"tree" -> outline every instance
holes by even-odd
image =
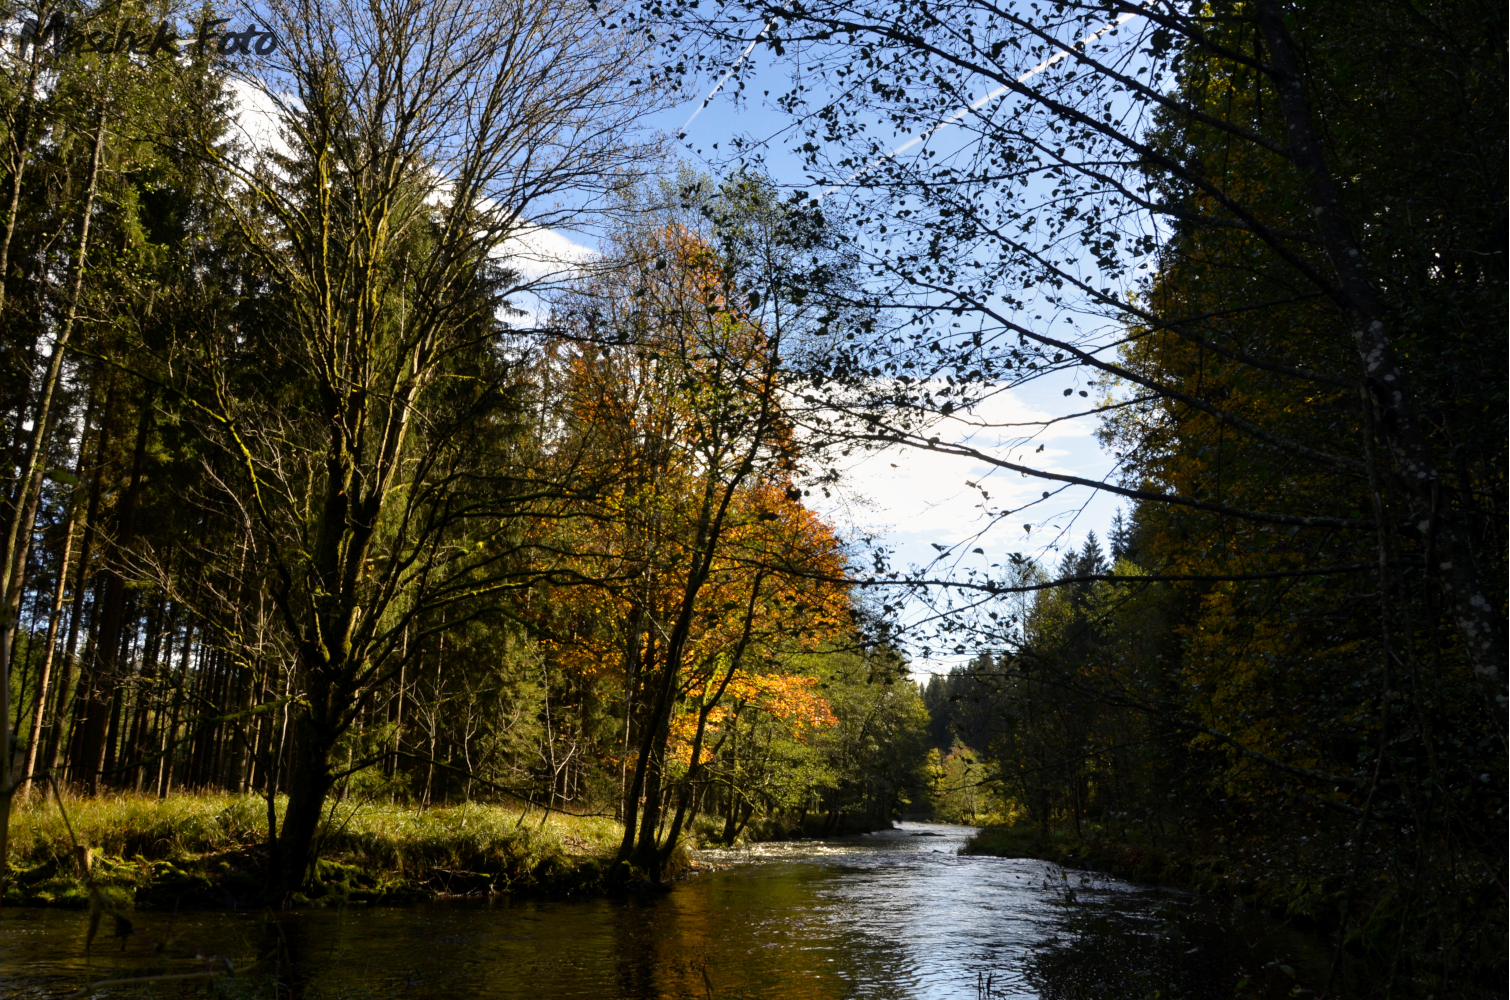
[[[915,332],[865,343],[832,357],[828,374],[889,375],[873,405],[854,406],[857,437],[956,451],[1026,474],[1262,524],[1368,532],[1374,519],[1333,513],[1238,508],[1209,499],[1051,474],[991,452],[932,441],[931,424],[1003,385],[1068,368],[1114,379],[1216,421],[1298,467],[1352,480],[1367,476],[1364,458],[1333,453],[1292,428],[1119,365],[1088,337],[1035,324],[1035,310],[1065,308],[1175,336],[1258,371],[1282,375],[1293,392],[1319,379],[1340,379],[1366,389],[1372,430],[1394,465],[1387,480],[1415,544],[1424,530],[1454,555],[1432,571],[1491,704],[1503,711],[1503,616],[1480,583],[1469,542],[1452,510],[1429,498],[1443,476],[1414,414],[1431,392],[1378,338],[1413,308],[1380,293],[1398,226],[1374,230],[1379,246],[1359,249],[1355,215],[1369,209],[1341,198],[1300,94],[1305,89],[1278,6],[1215,8],[1209,16],[1187,16],[1165,6],[1055,4],[1043,17],[966,2],[947,8],[899,4],[881,13],[839,4],[789,10],[774,4],[747,7],[773,22],[768,45],[800,51],[838,86],[863,67],[895,81],[826,105],[806,124],[813,170],[840,176],[857,222],[883,228],[888,218],[908,221],[892,239],[878,227],[869,262],[883,308],[911,313]],[[1346,329],[1355,371],[1318,373],[1228,344],[1227,317],[1187,313],[1112,286],[1127,282],[1157,248],[1166,270],[1187,259],[1185,232],[1242,240],[1263,260],[1270,281],[1293,289],[1285,299],[1262,287],[1236,309],[1247,315],[1303,300],[1327,312],[1332,329]],[[903,135],[931,127],[972,102],[978,80],[1017,100],[983,104],[964,120],[975,135],[960,158],[919,171],[857,125],[858,116],[880,114]],[[1403,10],[1362,35],[1357,53],[1310,65],[1311,90],[1365,87],[1356,61],[1369,46],[1410,43],[1418,27]],[[1410,92],[1412,113],[1428,115],[1446,78],[1438,61],[1408,69],[1391,59],[1385,75]],[[1469,100],[1454,123],[1501,149],[1503,132]],[[1350,118],[1340,105],[1327,111],[1348,141],[1369,142],[1381,126],[1368,115]],[[1255,169],[1234,172],[1185,153],[1200,142],[1217,144],[1226,165],[1237,149]],[[1474,279],[1474,309],[1502,311],[1501,285]],[[1318,37],[1351,30],[1351,14],[1307,15]],[[1474,44],[1453,26],[1477,22],[1443,14],[1442,31],[1457,44]],[[1472,47],[1486,70],[1499,73],[1498,57]],[[836,57],[853,44],[861,44],[862,64]],[[1240,87],[1270,100],[1227,101]],[[969,316],[978,332],[957,334],[956,316]],[[1078,249],[1062,260],[1052,248],[1063,239]],[[1267,47],[1273,62],[1245,54],[1254,44]],[[1044,62],[1019,82],[1017,63]],[[1469,183],[1498,184],[1471,166]],[[1154,219],[1167,220],[1174,239],[1164,241]],[[1325,226],[1308,233],[1304,219],[1325,217]],[[1108,10],[1127,12],[1107,25]],[[1388,336],[1409,339],[1410,326]]]
[[[614,641],[621,642],[626,734],[633,735],[635,754],[624,770],[622,862],[658,880],[691,810],[709,719],[730,685],[780,632],[822,634],[847,613],[841,591],[824,594],[825,580],[843,580],[833,539],[802,507],[793,479],[800,458],[786,401],[787,357],[805,329],[791,317],[781,272],[721,251],[718,240],[751,242],[763,226],[767,252],[793,254],[792,223],[758,186],[735,184],[713,194],[692,184],[685,185],[669,219],[658,226],[622,229],[611,265],[602,278],[586,280],[558,310],[568,369],[563,378],[578,424],[570,430],[593,442],[568,454],[596,453],[610,464],[603,490],[583,490],[576,519],[608,529],[588,544],[577,543],[579,575],[611,587],[623,607]],[[677,705],[697,691],[698,713],[689,760],[673,809],[669,749]],[[779,611],[784,600],[805,608],[811,617],[799,624]],[[658,839],[664,809],[672,813],[664,841]]]
[[[518,362],[507,357],[502,295],[519,283],[497,256],[507,238],[563,217],[550,215],[546,200],[594,175],[609,184],[640,152],[623,137],[643,105],[639,89],[620,82],[637,49],[585,6],[529,3],[353,5],[312,0],[270,7],[269,23],[282,41],[281,64],[250,80],[274,110],[284,147],[245,156],[191,116],[180,127],[180,143],[219,177],[211,192],[234,223],[259,280],[224,289],[203,322],[120,362],[146,368],[220,450],[221,489],[246,520],[249,543],[271,572],[266,588],[298,657],[288,807],[278,841],[283,892],[295,893],[307,878],[321,806],[334,778],[332,751],[372,696],[409,660],[405,638],[419,615],[504,585],[513,569],[514,527],[539,491],[521,484],[515,461],[500,461],[519,413]],[[459,544],[461,523],[493,525]]]
[[[32,745],[18,762],[11,734],[22,713],[12,713],[16,639],[40,515],[45,509],[46,481],[75,478],[66,471],[71,412],[80,395],[98,403],[68,362],[80,327],[92,342],[111,336],[112,282],[133,264],[133,236],[140,224],[129,172],[146,168],[153,155],[141,142],[141,125],[168,104],[200,89],[206,74],[202,61],[174,70],[125,58],[120,44],[146,9],[133,3],[61,8],[46,4],[21,12],[23,24],[15,49],[0,57],[0,87],[10,99],[4,122],[6,205],[0,244],[0,317],[16,395],[5,442],[10,456],[0,535],[0,718],[7,721],[6,751],[0,773],[0,858],[4,858],[18,763],[33,764],[49,685],[68,558],[54,569],[55,599],[32,710]],[[130,534],[135,481],[123,497],[125,533]],[[92,46],[76,44],[84,28],[91,29]],[[85,720],[98,730],[99,705]],[[71,541],[74,515],[68,512],[66,537]],[[29,673],[32,644],[20,673]]]

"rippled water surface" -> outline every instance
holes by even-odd
[[[96,943],[93,956],[84,956],[85,913],[17,908],[0,912],[0,977],[6,996],[62,996],[88,983],[116,976],[195,971],[194,952],[225,955],[242,967],[277,947],[284,960],[242,980],[104,987],[95,995],[467,998],[872,998],[1211,998],[1285,996],[1325,979],[1327,955],[1304,937],[1255,917],[1227,913],[1179,893],[1149,889],[1036,861],[959,856],[968,828],[907,824],[893,831],[834,841],[779,844],[701,855],[715,870],[678,883],[670,893],[608,899],[451,902],[409,907],[353,907],[265,916],[245,913],[138,914],[142,931],[171,941],[165,960],[139,941]]]

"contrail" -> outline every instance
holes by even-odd
[[[962,120],[965,116],[1008,93],[1011,88],[1003,85],[956,112],[938,124],[884,155],[878,157],[837,184],[826,189],[815,198],[816,202],[841,189],[856,179],[868,173],[881,164],[900,155],[918,145],[937,132]],[[1074,48],[1088,45],[1131,19],[1140,15],[1136,12],[1126,12],[1112,22],[1080,39],[1076,45],[1065,47],[1016,78],[1016,83],[1023,83],[1073,54]]]
[[[687,130],[695,119],[721,89],[730,77],[748,56],[760,39],[764,37],[775,23],[776,18],[774,15],[765,25],[759,34],[748,44],[739,57],[722,76],[707,96],[697,107],[684,125],[679,137],[685,137]],[[790,0],[784,5],[783,10],[790,8],[794,0]]]

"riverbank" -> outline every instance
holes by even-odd
[[[292,987],[303,997],[405,996],[406,1000],[446,1000],[473,996],[499,1000],[676,997],[1024,996],[1149,998],[1156,986],[1164,995],[1276,1000],[1326,982],[1328,954],[1258,920],[1238,931],[1214,923],[1189,901],[1106,880],[1076,886],[1072,899],[1040,862],[991,862],[954,855],[970,831],[955,826],[908,826],[902,829],[843,840],[770,843],[748,853],[749,864],[725,854],[713,874],[685,881],[673,894],[647,893],[613,902],[583,894],[568,899],[468,905],[327,907],[273,915],[222,910],[145,916],[136,923],[153,940],[172,936],[166,956],[136,937],[85,949],[86,915],[55,909],[0,912],[0,965],[13,992],[58,997],[104,977],[204,970],[204,955],[224,956],[242,969],[273,948],[286,959],[272,976],[247,975],[217,992],[249,999],[286,996]]]
[[[1137,883],[1177,887],[1259,908],[1275,916],[1303,923],[1318,931],[1334,929],[1340,916],[1344,888],[1341,878],[1317,877],[1315,873],[1298,872],[1283,876],[1255,873],[1223,856],[1173,851],[1146,844],[1097,835],[1077,836],[1072,829],[1052,828],[1046,832],[1030,824],[982,827],[961,849],[962,854],[1026,858],[1050,861],[1068,868],[1097,871]]]
[[[160,800],[150,795],[63,799],[74,832],[72,838],[53,799],[19,805],[12,817],[11,869],[4,904],[86,907],[88,894],[73,843],[90,848],[94,882],[125,904],[155,908],[185,906],[242,908],[266,903],[267,802],[258,796],[182,795]],[[334,803],[318,845],[318,879],[301,902],[313,905],[390,902],[443,897],[541,893],[562,894],[602,891],[623,830],[614,820],[482,803],[424,809],[384,803]],[[689,865],[679,851],[676,872]]]
[[[812,813],[797,816],[781,815],[765,815],[753,817],[736,839],[735,845],[800,840],[817,840],[843,837],[894,829],[896,824],[888,817],[833,815],[822,813]],[[710,834],[705,834],[697,846],[715,848],[725,846],[718,837],[718,827],[709,827]]]

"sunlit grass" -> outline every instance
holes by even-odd
[[[184,860],[204,854],[256,844],[266,839],[266,803],[255,796],[209,795],[176,795],[164,799],[143,795],[117,795],[88,798],[63,795],[63,805],[79,844],[105,854],[130,858],[140,856],[148,860]],[[11,819],[11,850],[15,861],[31,863],[72,857],[72,843],[57,801],[50,796],[18,804]]]
[[[502,891],[513,888],[581,885],[591,881],[618,847],[623,828],[610,818],[571,815],[515,805],[467,804],[426,809],[386,803],[339,801],[329,804],[316,846],[326,881],[346,883],[352,891],[390,892],[399,889],[439,891]],[[258,869],[268,840],[266,799],[253,795],[188,794],[161,799],[142,795],[118,795],[89,798],[64,795],[62,804],[74,832],[71,838],[58,803],[50,797],[19,804],[12,817],[10,862],[17,870],[47,871],[51,880],[70,878],[74,842],[92,848],[99,858],[98,877],[144,889],[166,871],[180,877],[190,871],[216,882],[219,871]],[[457,876],[486,876],[482,883],[474,878],[452,888]],[[281,822],[285,801],[280,798],[277,811]]]
[[[503,862],[515,867],[534,867],[544,862],[575,857],[603,858],[615,853],[622,835],[622,826],[612,819],[565,814],[482,804],[468,804],[424,810],[385,804],[335,806],[330,812],[321,844],[321,855],[364,861],[411,878],[437,866],[490,870]]]

